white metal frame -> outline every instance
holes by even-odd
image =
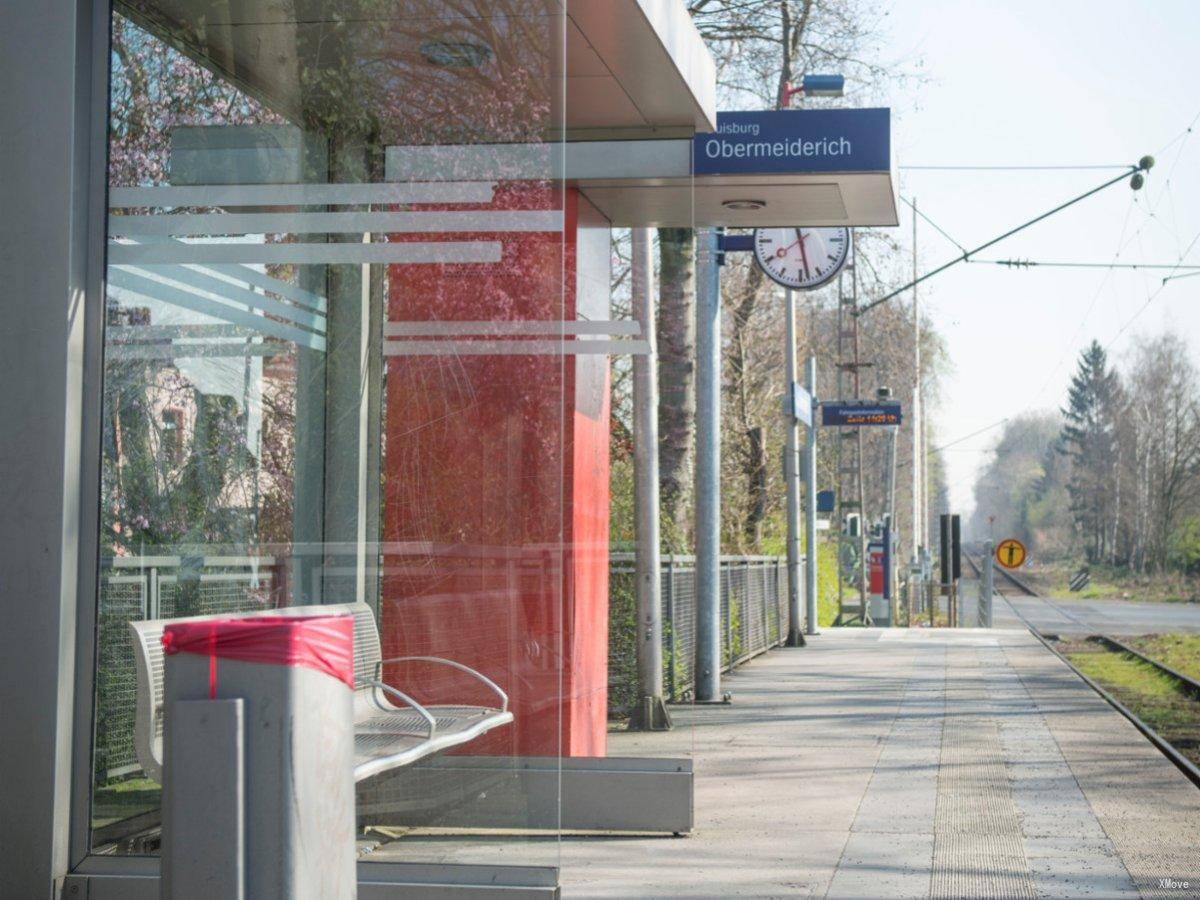
[[[386,698],[394,697],[413,710],[428,726],[424,740],[387,754],[355,763],[354,776],[358,782],[469,741],[495,728],[513,722],[507,694],[491,679],[462,663],[434,656],[409,656],[380,659],[378,627],[370,607],[364,603],[313,606],[302,606],[229,614],[233,618],[252,618],[263,615],[350,614],[355,620],[354,666],[356,673],[368,668],[373,674],[369,679],[356,674],[355,724],[371,734],[387,734],[386,729],[377,731],[379,716],[390,716],[400,709]],[[163,693],[160,640],[165,625],[172,621],[205,621],[219,616],[201,616],[184,619],[152,619],[128,623],[136,649],[137,699],[134,741],[137,758],[148,778],[162,782],[161,718],[163,713]],[[473,677],[498,697],[499,708],[473,707],[465,704],[449,707],[422,704],[406,692],[383,681],[383,665],[400,662],[423,662],[450,667]],[[437,731],[439,719],[468,720],[442,732]],[[240,572],[232,577],[245,578]]]

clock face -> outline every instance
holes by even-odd
[[[810,290],[825,284],[835,276],[845,263],[849,250],[849,233],[845,227],[801,227],[797,228],[761,228],[755,230],[753,239],[756,261],[766,274],[779,284],[793,289]]]

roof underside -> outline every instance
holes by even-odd
[[[384,4],[353,0],[247,0],[234,4],[194,0],[118,0],[119,10],[204,65],[221,73],[278,114],[311,131],[332,110],[341,122],[378,118],[397,122],[392,133],[417,143],[437,142],[425,139],[432,119],[437,119],[442,139],[513,139],[516,120],[552,141],[566,135],[690,134],[715,128],[715,66],[681,0],[606,0],[565,6],[560,0],[401,0]],[[466,50],[466,58],[436,59]]]
[[[615,226],[708,226],[749,227],[806,225],[895,226],[898,222],[891,171],[823,172],[818,174],[692,175],[692,140],[664,140],[584,141],[567,143],[564,172],[559,156],[538,145],[496,145],[469,147],[388,147],[385,176],[391,181],[432,181],[461,179],[470,175],[483,178],[538,178],[548,173],[578,187]],[[762,205],[755,209],[733,209],[725,204],[750,200]]]

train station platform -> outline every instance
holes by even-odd
[[[610,754],[694,757],[696,831],[688,837],[565,835],[560,857],[563,897],[1186,897],[1200,891],[1200,792],[1125,720],[1024,629],[828,629],[802,649],[778,649],[752,662],[724,681],[735,698],[729,707],[674,707],[678,729],[667,734],[612,734]],[[478,860],[492,848],[497,863],[524,863],[522,847],[484,836],[446,841],[410,834],[375,848],[372,859],[405,859],[410,838],[419,838],[421,856],[442,845],[445,861]],[[544,860],[547,845],[533,841],[526,851]]]

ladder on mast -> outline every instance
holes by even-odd
[[[866,519],[864,511],[863,437],[861,428],[839,428],[836,442],[838,533],[838,613],[837,624],[842,625],[857,621],[864,625],[870,624],[867,596],[866,537]],[[839,399],[861,399],[861,368],[871,365],[860,360],[857,275],[854,230],[850,228],[850,259],[838,277],[838,291],[837,344],[838,348],[837,385]],[[857,582],[858,604],[847,604],[845,578],[852,574]],[[847,520],[850,513],[858,514],[858,535],[848,535]],[[849,276],[849,290],[845,290],[847,272]],[[854,496],[847,500],[848,489]]]

